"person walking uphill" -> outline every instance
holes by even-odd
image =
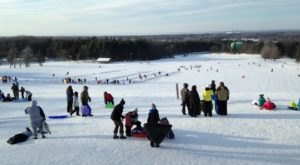
[[[111,118],[113,121],[115,125],[115,128],[113,133],[114,133],[113,139],[116,139],[120,137],[118,135],[117,137],[118,129],[119,131],[121,140],[122,139],[126,139],[126,137],[124,135],[124,128],[122,120],[125,117],[122,115],[125,103],[124,99],[122,99],[118,105],[114,107],[114,108],[111,114]],[[120,126],[120,131],[119,128]]]
[[[88,112],[85,113],[87,114],[83,113],[82,112],[82,116],[93,116],[91,115],[91,111],[92,111],[90,106],[89,106],[88,102],[91,102],[91,99],[88,92],[88,88],[89,87],[85,86],[84,85],[83,90],[80,95],[80,99],[82,104],[82,108],[85,106],[86,107]]]
[[[44,132],[42,130],[42,126],[44,121],[46,120],[44,112],[40,106],[37,106],[37,101],[35,100],[33,100],[32,103],[33,104],[25,109],[25,114],[28,114],[29,116],[29,117],[33,131],[34,139],[37,139],[37,133],[38,133],[37,129],[38,129],[42,136],[42,138],[45,138]]]
[[[70,114],[72,113],[73,99],[74,94],[73,91],[72,86],[68,86],[66,90],[67,104],[67,113],[71,113]]]
[[[189,98],[190,92],[188,89],[188,84],[186,83],[184,83],[182,90],[181,88],[181,93],[182,105],[181,103],[182,107],[182,114],[185,115],[186,115],[186,111],[185,108],[186,106],[188,110],[188,114],[191,115],[190,112]]]
[[[220,85],[218,87],[216,92],[218,105],[219,107],[219,111],[218,111],[220,115],[227,115],[227,102],[229,99],[229,94],[230,94],[228,89],[224,84],[223,82],[220,82]]]
[[[196,117],[198,114],[201,115],[200,106],[200,98],[195,85],[194,86],[193,84],[192,89],[190,93],[190,99],[189,97],[190,105],[191,117]]]

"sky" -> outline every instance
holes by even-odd
[[[200,0],[0,0],[0,36],[33,35],[39,36],[84,35],[129,35],[162,34],[195,33],[211,32],[234,31],[286,30],[296,30],[300,29],[300,0]]]

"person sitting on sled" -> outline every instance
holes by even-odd
[[[267,98],[267,101],[262,105],[260,109],[263,110],[263,109],[272,110],[276,108],[276,105],[272,102],[271,102],[270,98]]]
[[[133,125],[136,125],[137,127],[137,129],[142,129],[141,127],[141,123],[142,122],[138,121],[138,109],[136,108],[135,110],[128,112],[125,116],[125,124],[126,132],[126,136],[131,137],[132,135],[132,134],[131,130]]]

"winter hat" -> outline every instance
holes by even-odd
[[[152,105],[152,109],[156,109],[156,106],[153,102]]]
[[[265,95],[263,94],[258,95],[261,97],[262,97]]]
[[[37,105],[37,101],[35,100],[32,101],[32,106],[36,106]]]
[[[125,100],[122,98],[120,102],[121,105],[124,105],[125,104]]]
[[[188,84],[186,83],[185,82],[183,86],[186,88],[188,87]]]
[[[138,108],[136,108],[131,112],[137,113],[138,112]]]

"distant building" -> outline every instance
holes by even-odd
[[[111,58],[103,58],[101,57],[96,60],[98,63],[109,63],[111,60]]]

